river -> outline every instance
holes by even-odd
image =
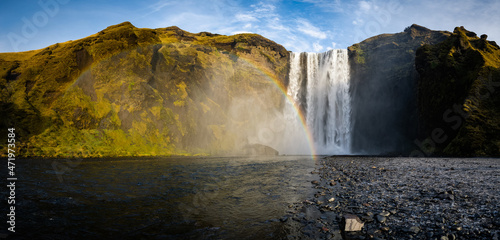
[[[290,204],[303,201],[314,193],[311,182],[319,177],[311,173],[315,168],[315,161],[308,156],[274,156],[272,157],[201,157],[102,159],[90,159],[69,161],[62,159],[42,159],[17,160],[16,170],[18,179],[16,193],[16,234],[9,236],[15,239],[93,239],[114,238],[175,239],[275,239],[297,234],[300,229],[283,221]],[[6,200],[7,194],[2,192],[1,198]],[[2,229],[2,234],[8,233]]]

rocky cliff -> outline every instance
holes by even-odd
[[[289,63],[289,52],[280,45],[256,34],[242,34],[227,36],[205,32],[193,34],[174,27],[155,29],[139,29],[126,21],[83,39],[56,44],[40,50],[16,53],[0,53],[0,135],[7,136],[7,128],[15,127],[17,149],[21,156],[82,157],[200,154],[276,154],[275,150],[266,146],[275,140],[273,130],[287,131],[278,120],[286,100],[284,96],[288,83]],[[354,154],[442,155],[465,156],[500,156],[500,101],[498,92],[500,85],[500,51],[497,44],[462,28],[456,28],[454,32],[432,31],[419,25],[412,25],[400,33],[379,35],[349,47],[352,106],[352,148]],[[0,144],[0,153],[6,155],[6,142]]]
[[[98,33],[83,39],[56,44],[40,50],[16,53],[0,53],[0,116],[0,135],[7,136],[7,128],[15,126],[18,151],[24,156],[71,157],[128,156],[186,154],[218,154],[227,153],[249,144],[248,139],[254,133],[254,122],[263,121],[283,104],[284,98],[282,92],[287,83],[289,53],[280,45],[256,34],[244,34],[225,36],[205,32],[192,34],[175,27],[156,29],[140,29],[126,22],[121,24],[109,27]]]
[[[415,53],[421,45],[438,43],[446,39],[451,33],[443,31],[433,31],[418,25],[412,25],[400,33],[392,34],[383,34],[367,39],[360,43],[349,47],[349,52],[351,72],[352,115],[353,147],[354,153],[363,154],[408,154],[411,150],[413,141],[417,136],[417,101],[416,90],[418,75],[415,69]]]
[[[418,84],[418,105],[420,128],[420,151],[426,155],[446,155],[471,157],[476,156],[500,156],[500,48],[494,41],[488,41],[486,35],[479,36],[461,27],[457,27],[451,36],[441,43],[430,45],[426,45],[418,49],[416,57],[416,68],[420,76]]]

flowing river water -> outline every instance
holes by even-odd
[[[62,159],[41,159],[18,160],[16,168],[18,173],[16,212],[16,235],[8,236],[17,239],[108,239],[112,238],[157,239],[275,239],[297,234],[299,228],[282,222],[290,204],[303,201],[312,194],[311,182],[319,176],[311,173],[315,168],[315,161],[308,156],[274,156],[272,157],[202,157],[115,159],[88,159],[69,162]],[[2,192],[2,200],[8,196]]]

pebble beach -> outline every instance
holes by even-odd
[[[290,205],[288,214],[280,220],[294,226],[301,226],[301,238],[318,239],[436,239],[441,240],[464,239],[500,239],[500,159],[460,159],[438,158],[411,158],[347,157],[343,156],[318,159],[317,168],[313,173],[318,175],[318,180],[311,181],[315,190],[314,195],[302,202]],[[346,229],[346,218],[355,216],[361,229]],[[287,237],[291,239],[298,235],[292,234]]]

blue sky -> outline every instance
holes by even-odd
[[[247,32],[258,33],[281,44],[289,50],[295,51],[321,52],[333,48],[345,48],[366,38],[383,33],[397,33],[414,23],[436,30],[445,30],[452,31],[457,26],[463,26],[479,35],[485,33],[489,36],[489,40],[500,41],[500,1],[496,0],[359,0],[308,0],[286,1],[282,0],[260,1],[230,0],[187,0],[181,1],[159,0],[130,1],[124,0],[88,0],[84,1],[72,0],[5,0],[0,3],[0,52],[24,51],[43,48],[53,44],[82,38],[95,33],[111,25],[129,21],[137,27],[146,28],[159,28],[171,26],[177,26],[187,31],[195,33],[203,31],[228,35]]]

